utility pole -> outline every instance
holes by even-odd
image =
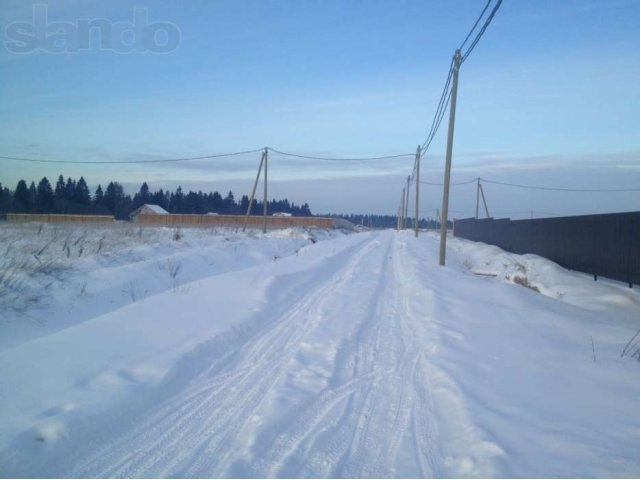
[[[478,219],[479,217],[479,206],[480,186],[480,179],[478,176],[477,181],[477,186],[476,205],[475,218]]]
[[[488,218],[490,218],[490,216],[487,205],[485,197],[483,188],[481,184],[479,182],[479,190],[482,197],[483,202],[485,210],[486,216]]]
[[[410,176],[407,176],[406,197],[405,204],[404,202],[405,207],[404,216],[405,221],[405,225],[404,228],[408,228],[408,222],[409,202],[410,181]]]
[[[421,148],[418,144],[416,151],[416,178],[415,188],[416,192],[415,201],[415,224],[414,226],[415,236],[417,239],[419,232],[419,196],[420,174]]]
[[[445,173],[443,194],[442,215],[440,241],[439,264],[444,267],[445,263],[447,230],[448,220],[448,209],[452,151],[454,131],[457,92],[459,71],[461,63],[461,52],[459,48],[455,53],[454,57],[453,76],[451,94],[450,114],[449,123],[447,144]]]
[[[400,219],[401,217],[400,228],[402,231],[405,227],[405,199],[406,195],[405,194],[406,190],[403,186],[402,194],[401,211]]]
[[[264,201],[263,208],[264,224],[263,231],[266,235],[267,229],[267,203],[268,205],[267,196],[267,187],[268,183],[267,178],[268,153],[268,148],[265,146],[264,155]]]
[[[245,217],[244,223],[242,231],[244,232],[247,226],[248,218],[250,214],[254,200],[257,187],[265,159],[266,149],[262,153],[259,167],[256,178],[251,195],[247,211]]]

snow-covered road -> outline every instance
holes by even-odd
[[[469,273],[468,242],[453,241],[448,268],[436,267],[436,236],[413,237],[405,232],[383,231],[338,237],[305,247],[287,258],[198,280],[181,292],[167,291],[0,353],[0,373],[17,395],[41,397],[32,410],[49,405],[23,433],[6,432],[0,454],[1,475],[97,477],[316,477],[637,476],[640,472],[640,415],[637,403],[639,363],[618,354],[638,326],[639,296],[612,283],[601,286],[608,301],[622,307],[599,312],[574,306],[526,288]],[[91,355],[107,360],[61,373],[74,360],[92,362]],[[51,370],[56,389],[24,375],[46,375]],[[18,413],[23,411],[5,390],[0,400]],[[43,364],[20,375],[19,365],[30,360]],[[108,343],[95,348],[96,336]]]

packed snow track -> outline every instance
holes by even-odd
[[[159,321],[156,328],[180,330],[181,323],[193,333],[179,344],[161,347],[178,353],[155,366],[152,353],[113,359],[82,382],[71,378],[69,386],[39,418],[44,426],[15,435],[0,452],[0,474],[9,476],[144,477],[466,477],[612,474],[623,476],[640,473],[637,456],[638,408],[627,410],[626,431],[589,436],[567,410],[567,405],[592,409],[583,398],[576,405],[564,382],[590,367],[592,376],[573,382],[588,390],[602,380],[625,409],[639,390],[631,380],[640,370],[633,362],[607,360],[607,340],[612,352],[633,328],[633,314],[620,313],[617,327],[606,326],[595,314],[522,287],[472,275],[461,268],[435,266],[436,238],[414,238],[407,233],[384,231],[344,236],[307,246],[288,257],[198,280],[188,290],[163,292],[78,325],[0,353],[1,374],[28,356],[51,355],[56,366],[55,345],[74,345],[118,321],[136,323],[170,310],[172,318]],[[591,347],[574,338],[569,329],[581,322],[600,347],[601,364],[590,363]],[[105,405],[82,407],[96,392],[118,390]],[[536,401],[549,392],[538,389],[554,388],[561,401],[543,408]],[[598,459],[611,458],[608,441],[627,446],[615,450],[615,464],[597,466]],[[554,435],[567,436],[569,450],[546,444]],[[612,379],[607,369],[627,369],[627,374]],[[589,426],[596,430],[615,420],[608,417]],[[143,328],[129,332],[126,327],[120,335],[146,335]],[[30,385],[32,395],[46,396],[48,391]],[[58,425],[59,434],[47,435],[47,425]],[[536,323],[522,323],[521,314],[536,317]],[[591,456],[594,465],[572,463]],[[559,373],[553,370],[555,360],[567,370]],[[503,342],[495,334],[500,331],[510,340]],[[540,360],[528,355],[546,351]],[[631,398],[619,400],[625,390]]]

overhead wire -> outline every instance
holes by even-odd
[[[254,150],[217,154],[195,157],[187,157],[167,159],[130,160],[101,161],[77,160],[58,160],[22,157],[0,156],[0,159],[15,161],[61,164],[130,164],[153,163],[179,162],[210,159],[235,156],[260,152],[264,149],[256,149]]]
[[[486,12],[492,0],[488,0],[473,26],[472,27],[462,43],[459,48],[461,51],[464,47],[464,46],[470,37],[480,21]]]
[[[299,158],[326,161],[367,161],[391,159],[413,156],[415,153],[409,153],[369,157],[338,157],[316,156],[293,153],[281,151],[267,146],[268,150],[281,155]]]
[[[540,190],[551,191],[578,192],[589,193],[634,192],[640,191],[640,188],[609,189],[584,189],[560,187],[550,187],[518,184],[496,181],[480,178],[480,182],[485,182],[491,184],[520,188]]]
[[[450,183],[450,186],[467,185],[465,184],[477,183],[477,179],[471,179],[473,180],[459,182],[455,183]],[[445,184],[441,183],[430,182],[424,181],[420,181],[421,184],[424,184],[434,186],[442,186]]]
[[[502,0],[497,0],[495,5],[482,27],[465,53],[462,55],[461,64],[465,62],[468,57],[476,46],[491,22],[500,7]]]

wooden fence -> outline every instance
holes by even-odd
[[[21,223],[22,222],[35,222],[58,223],[89,224],[113,224],[115,220],[114,216],[100,215],[75,215],[53,214],[27,214],[7,213],[6,218],[7,222]]]
[[[239,215],[208,215],[186,214],[169,214],[165,215],[153,214],[139,214],[136,222],[143,226],[194,227],[230,227],[239,228],[243,226],[245,221],[245,216]],[[335,228],[335,223],[333,219],[321,217],[289,217],[267,216],[267,229],[278,229],[294,227],[323,228]],[[260,216],[249,216],[247,219],[247,228],[263,228],[264,224],[264,217]]]

